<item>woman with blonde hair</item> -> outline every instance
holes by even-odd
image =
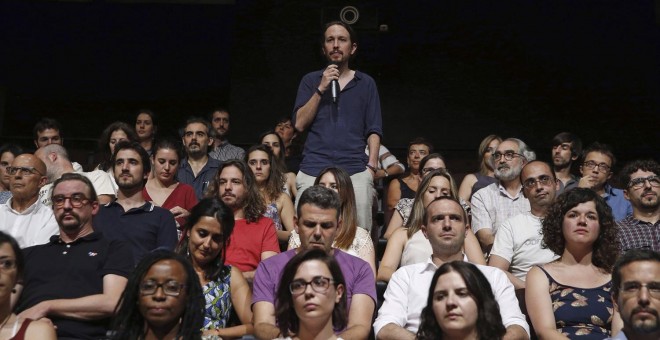
[[[468,202],[476,191],[493,183],[496,181],[494,174],[494,168],[492,164],[492,155],[502,141],[502,138],[493,134],[484,138],[481,142],[478,151],[479,163],[480,161],[479,171],[465,176],[460,186],[458,194],[460,198]]]

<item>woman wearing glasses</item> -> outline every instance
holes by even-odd
[[[560,256],[558,260],[541,266],[533,267],[527,275],[525,295],[529,317],[539,338],[544,339],[603,339],[617,333],[622,328],[622,321],[613,306],[611,295],[611,272],[618,253],[617,232],[610,208],[604,200],[591,189],[575,188],[562,194],[550,208],[542,224],[543,244]]]
[[[189,262],[180,256],[170,251],[158,250],[148,254],[142,259],[129,279],[115,311],[116,316],[113,325],[111,339],[175,339],[179,340],[188,339],[200,339],[203,319],[203,309],[204,303],[198,278]]]
[[[11,296],[15,286],[23,274],[24,266],[24,261],[23,254],[19,246],[13,237],[5,233],[0,231],[0,339],[18,340],[29,339],[46,339],[44,340],[56,339],[56,334],[52,324],[44,321],[37,321],[29,319],[20,319],[16,314],[12,313],[11,302]]]
[[[226,338],[236,338],[253,332],[251,305],[250,307],[252,292],[241,271],[235,267],[225,265],[225,251],[234,227],[234,219],[232,211],[218,198],[204,198],[191,211],[187,224],[184,230],[184,237],[179,247],[179,253],[186,257],[192,265],[202,287],[205,304],[203,330],[205,335]],[[240,324],[235,325],[229,320],[233,309],[240,320]]]
[[[283,271],[276,298],[276,319],[283,339],[311,340],[316,339],[337,339],[333,329],[344,329],[347,323],[346,297],[344,277],[338,264],[334,258],[318,248],[297,254],[289,261]]]

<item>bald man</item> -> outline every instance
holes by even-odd
[[[13,196],[4,204],[0,205],[0,230],[13,236],[22,248],[35,245],[43,244],[49,241],[50,236],[57,234],[59,230],[52,210],[39,201],[39,190],[47,183],[46,166],[40,159],[31,154],[23,154],[16,157],[10,166],[6,170],[10,177],[10,190]]]

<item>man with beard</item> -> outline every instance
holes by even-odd
[[[215,196],[221,199],[233,212],[235,223],[226,252],[225,262],[235,266],[243,272],[244,277],[251,282],[258,264],[264,260],[279,253],[279,245],[274,222],[269,218],[263,216],[266,206],[259,192],[254,175],[243,160],[230,160],[223,163],[219,168],[218,173],[209,190],[209,196]]]
[[[211,126],[209,122],[199,117],[193,117],[188,119],[183,129],[183,134],[182,139],[186,154],[186,157],[180,162],[180,166],[177,173],[177,181],[190,185],[194,188],[197,199],[200,200],[204,197],[204,193],[217,172],[221,162],[208,156],[208,148],[213,144],[214,140],[211,136]]]
[[[472,208],[472,221],[473,231],[477,237],[485,254],[489,253],[499,226],[509,218],[530,210],[529,200],[524,196],[519,176],[523,167],[526,163],[535,159],[535,154],[522,140],[515,138],[508,138],[498,145],[497,149],[492,155],[493,165],[495,169],[495,175],[497,182],[479,190],[474,194],[471,200]]]
[[[552,141],[552,159],[554,172],[558,180],[559,188],[557,195],[572,188],[577,187],[579,180],[579,178],[571,173],[571,169],[573,162],[579,158],[582,148],[582,143],[580,138],[569,132],[561,132],[554,137]]]
[[[112,160],[114,177],[118,186],[117,199],[101,207],[94,219],[95,230],[102,232],[110,239],[124,240],[131,245],[134,258],[135,266],[145,254],[155,249],[165,249],[174,250],[178,239],[174,217],[170,211],[145,201],[142,195],[143,186],[151,169],[151,165],[149,155],[138,142],[123,141],[116,144]]]
[[[612,275],[612,297],[614,301],[614,306],[619,312],[624,324],[621,332],[611,339],[618,340],[634,339],[639,340],[656,340],[660,338],[660,253],[648,249],[630,250],[620,257],[614,267]]]
[[[442,264],[453,261],[465,261],[462,249],[469,226],[467,215],[459,202],[449,196],[442,196],[431,202],[424,211],[422,230],[432,247],[432,256],[425,262],[401,267],[392,275],[384,295],[384,300],[374,324],[374,331],[377,339],[414,339],[420,324],[421,313],[427,302],[429,287],[435,272]],[[529,327],[520,309],[513,285],[501,270],[489,266],[475,265],[488,280],[499,307],[503,324],[506,328],[506,333],[503,339],[529,339]]]
[[[225,108],[219,108],[214,110],[210,116],[210,119],[213,130],[211,131],[214,141],[212,150],[209,155],[212,158],[222,162],[233,159],[243,159],[245,152],[242,148],[236,146],[229,143],[227,139],[227,136],[229,132],[230,120],[230,114]]]
[[[22,248],[47,243],[51,235],[57,233],[58,227],[51,209],[44,205],[39,199],[39,190],[47,183],[46,166],[40,159],[30,154],[23,154],[17,156],[6,170],[9,177],[9,185],[12,197],[0,206],[0,230],[14,237]]]
[[[580,167],[580,171],[583,176],[578,183],[578,187],[591,189],[604,198],[612,210],[612,214],[615,221],[619,221],[633,213],[631,203],[625,199],[622,190],[612,187],[608,182],[613,173],[613,169],[616,163],[616,159],[611,149],[608,145],[594,142],[583,151],[583,161]],[[627,181],[623,183],[629,184]]]
[[[620,244],[620,249],[624,252],[633,249],[651,249],[655,251],[660,251],[660,202],[658,197],[660,193],[660,165],[653,160],[636,160],[626,165],[622,171],[621,182],[626,188],[623,192],[624,196],[632,205],[633,213],[617,223],[619,230],[618,237]]]
[[[516,289],[525,288],[525,280],[527,273],[533,266],[549,263],[558,257],[554,252],[542,246],[541,222],[547,211],[554,201],[559,184],[550,167],[547,163],[535,160],[528,163],[524,166],[520,175],[524,195],[529,201],[531,210],[515,216],[502,223],[496,235],[488,263],[490,265],[504,270]]]
[[[25,269],[22,282],[16,288],[19,299],[16,309],[21,319],[29,318],[35,320],[42,318],[49,318],[56,327],[59,339],[97,339],[105,337],[114,309],[127,282],[127,277],[133,269],[132,254],[129,246],[122,241],[108,239],[94,228],[92,219],[99,209],[99,203],[91,181],[82,175],[74,173],[67,173],[54,182],[52,194],[53,210],[59,229],[59,235],[51,236],[48,243],[24,249]]]

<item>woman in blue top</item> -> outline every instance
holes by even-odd
[[[559,196],[542,222],[543,244],[560,256],[558,260],[544,265],[532,268],[526,278],[526,301],[528,313],[539,339],[603,339],[619,332],[622,327],[622,321],[613,306],[611,295],[611,272],[618,253],[618,245],[616,239],[616,228],[609,205],[591,189],[575,188]]]
[[[205,335],[217,335],[224,339],[231,338],[237,338],[253,332],[253,327],[251,323],[252,315],[250,306],[252,293],[248,284],[239,269],[224,264],[226,248],[234,226],[234,219],[232,211],[220,200],[216,198],[205,198],[193,207],[184,230],[184,237],[179,246],[179,253],[189,259],[200,280],[205,300],[205,310],[203,330]],[[230,315],[233,308],[236,312],[241,324],[235,325],[230,323]]]

